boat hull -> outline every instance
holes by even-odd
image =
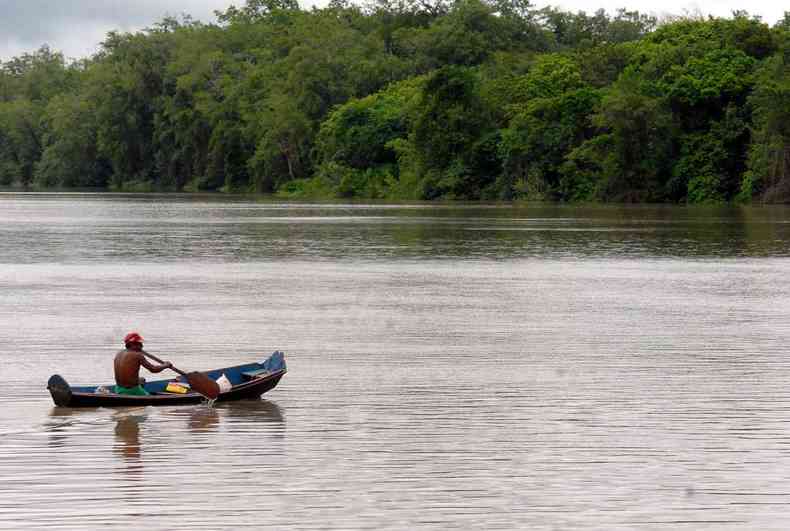
[[[202,403],[206,398],[195,392],[181,394],[163,392],[169,380],[164,380],[147,383],[144,387],[152,394],[143,396],[122,395],[109,392],[96,392],[103,386],[87,387],[72,387],[60,375],[53,375],[48,382],[48,388],[55,404],[62,407],[117,407],[142,406],[183,405]],[[225,374],[232,383],[231,389],[220,394],[216,401],[223,402],[258,398],[275,387],[287,372],[282,353],[275,353],[261,365],[257,363],[208,371],[210,377],[216,379]],[[262,370],[263,374],[249,375]]]

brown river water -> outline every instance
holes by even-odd
[[[0,193],[0,507],[1,529],[693,529],[789,529],[790,521],[790,207],[647,207],[643,206],[299,204],[212,196]],[[284,350],[290,373],[260,401],[178,407],[70,410],[54,407],[45,386],[50,374],[60,373],[72,384],[111,383],[113,357],[125,332],[141,331],[149,351],[190,371],[265,359],[273,350]]]

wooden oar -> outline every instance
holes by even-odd
[[[187,373],[171,365],[171,370],[185,377],[192,388],[200,394],[211,400],[216,399],[220,393],[220,389],[218,384],[204,373],[198,372],[193,372]],[[160,364],[166,363],[155,356],[143,351],[142,352],[145,356]]]

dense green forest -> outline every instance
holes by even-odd
[[[72,62],[46,47],[0,64],[0,185],[34,188],[95,187],[132,191],[166,190],[252,192],[275,192],[286,197],[344,197],[409,199],[500,199],[655,202],[790,201],[790,16],[772,27],[741,11],[728,18],[679,17],[662,20],[631,11],[588,14],[534,8],[525,0],[381,0],[362,6],[334,0],[325,8],[304,10],[293,0],[251,0],[217,14],[216,24],[171,17],[140,33],[109,33],[96,56]]]

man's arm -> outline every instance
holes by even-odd
[[[158,373],[164,370],[172,368],[172,364],[170,362],[166,362],[161,365],[155,365],[150,362],[144,355],[145,354],[140,353],[140,364],[149,371],[153,373]]]

